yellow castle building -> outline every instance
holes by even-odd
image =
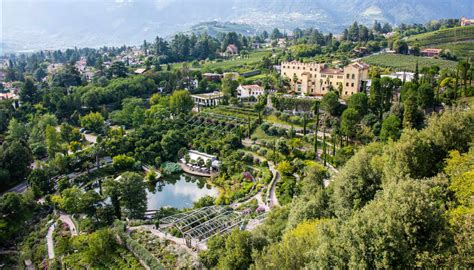
[[[289,79],[291,83],[291,90],[297,93],[309,96],[320,96],[324,95],[330,91],[331,87],[337,91],[342,89],[341,94],[343,96],[350,96],[356,93],[363,91],[364,84],[363,82],[368,79],[368,71],[369,67],[367,64],[360,62],[353,62],[343,68],[328,68],[326,64],[312,63],[304,63],[296,61],[284,62],[281,65],[281,75]]]

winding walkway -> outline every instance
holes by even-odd
[[[255,199],[257,200],[257,203],[258,207],[265,209],[265,211],[267,211],[269,210],[269,206],[263,201],[262,196],[262,191],[261,189],[258,193],[251,197],[241,202],[236,202],[232,204],[231,203],[231,207],[236,208],[240,207],[240,206],[249,202]]]
[[[56,223],[54,219],[53,219],[48,222],[49,223],[47,224],[52,223],[48,229],[48,231],[46,235],[46,239],[47,249],[49,259],[54,259],[55,257],[54,244],[54,236],[53,238],[54,231],[56,227]],[[71,215],[64,214],[60,214],[60,220],[65,223],[68,224],[69,228],[70,228],[71,236],[76,236],[78,235],[76,226],[75,225],[70,216]]]
[[[270,208],[275,207],[280,207],[280,205],[276,196],[276,184],[280,179],[281,178],[280,174],[275,168],[274,162],[268,161],[269,168],[273,175],[272,181],[271,182],[269,186],[269,190],[267,193],[267,201],[269,205]]]
[[[77,228],[76,227],[70,216],[71,215],[64,214],[60,214],[60,220],[68,225],[69,228],[71,233],[71,236],[77,236],[78,234]]]
[[[52,222],[51,226],[48,229],[47,236],[46,234],[47,247],[48,255],[49,259],[53,259],[55,258],[54,247],[53,235],[56,224],[53,219],[48,222]]]

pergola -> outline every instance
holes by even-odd
[[[209,206],[190,211],[185,213],[180,213],[172,216],[166,217],[160,220],[160,227],[165,228],[174,226],[181,232],[184,237],[187,246],[191,248],[192,241],[199,243],[207,241],[207,239],[216,234],[224,234],[229,232],[233,229],[241,226],[244,222],[246,216],[245,212],[235,211],[228,207],[218,206]]]
[[[191,228],[197,224],[204,222],[221,213],[225,211],[224,207],[220,206],[209,206],[197,209],[191,211],[170,216],[160,219],[160,227],[166,227],[175,226],[183,234]]]
[[[218,234],[223,234],[227,233],[231,231],[238,226],[242,225],[244,221],[243,216],[244,216],[241,212],[231,211],[227,211],[199,225],[184,233],[184,236],[187,246],[191,246],[191,242],[194,238],[198,242],[203,242],[212,236]]]

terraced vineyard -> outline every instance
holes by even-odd
[[[431,45],[450,43],[466,41],[474,41],[474,25],[471,26],[459,27],[438,30],[436,31],[420,34],[411,36],[407,38],[407,42],[411,44],[416,43],[423,47]]]
[[[474,40],[469,42],[455,43],[451,43],[443,44],[437,47],[445,50],[449,50],[455,55],[459,58],[461,58],[465,59],[471,57],[469,58],[474,58]]]
[[[457,62],[453,61],[431,58],[414,56],[410,55],[388,54],[380,54],[378,55],[373,55],[363,59],[367,64],[389,68],[396,70],[414,71],[416,66],[416,62],[418,62],[420,68],[425,67],[429,67],[435,65],[439,66],[441,68],[454,68]]]
[[[411,36],[407,38],[407,42],[411,45],[417,44],[423,48],[428,47],[434,47],[449,50],[457,56],[461,58],[474,57],[474,25],[470,26],[460,27],[445,29]]]

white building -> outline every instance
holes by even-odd
[[[206,107],[211,106],[215,106],[219,105],[222,101],[224,95],[223,93],[218,91],[215,91],[211,93],[197,94],[191,95],[192,98],[196,106],[202,106]]]
[[[239,85],[237,89],[237,93],[238,97],[243,98],[253,97],[257,97],[263,95],[265,91],[264,88],[258,85],[254,84],[255,85]]]
[[[407,72],[403,71],[401,72],[397,72],[387,75],[381,75],[382,79],[384,77],[388,77],[394,79],[396,78],[401,80],[403,82],[411,82],[413,79],[415,74],[412,72]]]
[[[220,164],[220,162],[218,161],[216,156],[201,152],[194,150],[189,150],[188,154],[190,163],[197,163],[198,159],[202,159],[204,162],[205,165],[210,159],[211,165],[214,168],[218,168]],[[182,158],[181,161],[182,162],[186,163],[185,158]]]
[[[135,70],[134,73],[137,74],[142,74],[148,69],[144,68],[139,68]]]

